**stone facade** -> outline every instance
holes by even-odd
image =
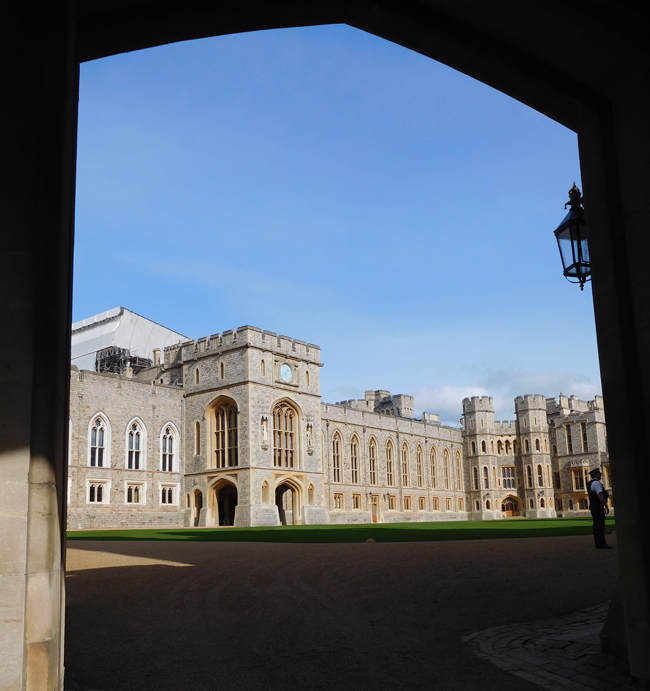
[[[603,466],[606,483],[610,484],[602,397],[589,402],[562,396],[557,400],[538,395],[519,396],[515,401],[516,421],[495,422],[493,400],[487,396],[464,399],[460,426],[441,425],[438,415],[426,413],[415,419],[413,396],[367,390],[364,399],[329,404],[320,402],[320,347],[247,326],[194,341],[186,341],[152,354],[153,365],[134,374],[128,367],[123,375],[71,370],[68,527],[88,528],[311,524],[496,519],[509,516],[548,517],[586,513],[585,468]]]

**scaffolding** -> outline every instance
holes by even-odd
[[[152,362],[150,359],[132,355],[129,349],[112,346],[97,351],[95,363],[95,371],[101,373],[110,373],[122,375],[126,367],[131,367],[134,375],[142,370],[152,366]]]

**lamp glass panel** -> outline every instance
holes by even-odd
[[[572,240],[569,226],[566,226],[558,232],[556,230],[556,235],[563,265],[565,270],[572,266],[575,262],[574,253],[574,245]]]

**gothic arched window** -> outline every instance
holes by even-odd
[[[214,409],[214,441],[215,463],[215,468],[234,467],[238,465],[238,413],[236,404],[230,400],[217,405]]]
[[[433,445],[430,450],[430,465],[431,483],[431,487],[436,490],[437,484],[437,455],[436,450]]]
[[[423,454],[422,447],[418,444],[416,451],[416,464],[417,484],[418,488],[424,488],[423,460]]]
[[[484,489],[489,489],[489,477],[488,470],[487,466],[483,466],[483,475]]]
[[[450,489],[450,467],[449,469],[450,461],[450,457],[448,449],[445,448],[443,454],[443,471],[444,489]]]
[[[390,487],[394,485],[393,462],[393,448],[392,441],[388,440],[386,447],[386,461],[387,483]]]
[[[370,440],[369,447],[369,485],[377,485],[377,468],[376,470],[377,448],[374,438]]]
[[[460,451],[457,450],[455,456],[455,474],[456,490],[462,490],[462,473],[461,456]]]
[[[404,441],[402,448],[401,460],[402,466],[402,480],[404,488],[409,486],[409,452],[408,445]]]
[[[166,425],[163,429],[163,433],[161,439],[161,470],[167,472],[173,472],[175,464],[175,429],[170,425]]]
[[[340,436],[337,431],[332,438],[332,458],[333,478],[333,482],[341,482],[341,460],[340,456],[341,442]]]
[[[107,430],[107,425],[105,419],[101,416],[97,416],[92,423],[90,430],[90,452],[89,465],[95,467],[105,467],[108,465],[107,460],[107,443],[108,439]]]
[[[127,468],[137,470],[144,469],[144,460],[143,456],[144,442],[144,437],[142,425],[137,421],[133,421],[129,426],[127,434]]]
[[[359,445],[357,437],[353,435],[350,445],[351,474],[351,482],[354,484],[358,484],[359,480],[359,466],[358,451]]]
[[[273,409],[274,449],[274,465],[277,467],[297,467],[297,444],[296,440],[297,420],[297,411],[286,402],[283,402],[276,405]]]

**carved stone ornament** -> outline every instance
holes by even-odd
[[[269,446],[269,423],[267,415],[262,415],[261,420],[261,448],[264,450],[268,450]]]

